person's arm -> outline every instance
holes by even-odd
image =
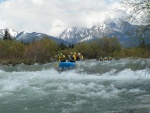
[[[74,61],[76,61],[76,57],[77,56],[73,55],[74,59]]]

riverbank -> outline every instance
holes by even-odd
[[[0,60],[0,65],[14,66],[19,64],[23,63],[27,65],[32,65],[36,62],[34,62],[30,60],[13,60],[15,59],[11,60],[10,59],[8,60]]]
[[[51,59],[50,61],[44,62],[35,62],[31,60],[27,60],[19,59],[20,60],[16,59],[18,60],[14,59],[8,59],[6,60],[0,60],[0,66],[3,65],[10,66],[14,66],[19,64],[32,65],[36,63],[41,64],[45,64],[50,62],[54,62],[56,60]],[[110,60],[113,60],[126,59],[133,59],[131,60],[137,59],[135,60],[139,59],[143,59],[143,60],[148,58],[136,57],[127,57],[125,58],[115,57]],[[101,61],[100,59],[96,59],[94,60]],[[91,59],[87,59],[85,60],[89,60]],[[103,61],[105,61],[104,59]]]

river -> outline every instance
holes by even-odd
[[[119,59],[121,60],[104,61],[88,60],[77,62],[77,68],[70,70],[60,72],[55,68],[56,62],[52,63],[42,64],[26,65],[22,64],[14,66],[0,66],[0,113],[150,113],[150,59]]]

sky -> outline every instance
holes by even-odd
[[[89,28],[95,25],[102,23],[105,19],[109,18],[120,17],[121,13],[117,10],[120,8],[119,5],[120,0],[0,0],[0,28],[7,28],[12,29],[19,32],[23,31],[30,32],[35,32],[44,33],[52,36],[56,36],[56,37],[67,28],[74,27],[87,27]]]

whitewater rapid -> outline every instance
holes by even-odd
[[[55,67],[56,62],[52,63],[48,63],[43,65],[37,64],[29,66],[22,64],[15,66],[1,66],[0,69],[0,113],[131,113],[129,112],[136,113],[138,112],[143,113],[149,113],[150,111],[150,60],[148,59],[143,60],[139,59],[120,59],[122,60],[105,61],[103,62],[94,60],[90,60],[79,62],[77,62],[77,68],[72,70],[68,70],[63,72],[59,72]]]

